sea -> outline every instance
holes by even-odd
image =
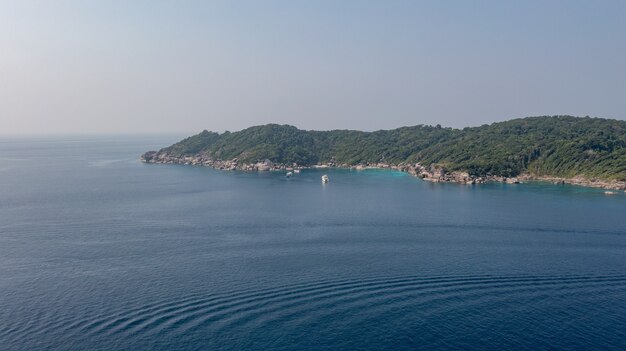
[[[0,137],[0,350],[626,350],[626,193],[607,196],[603,190],[546,183],[465,185],[432,183],[392,170],[307,169],[289,178],[282,172],[233,172],[194,166],[141,164],[139,154],[172,144],[182,136],[123,136]],[[320,181],[324,173],[331,179],[326,185]]]

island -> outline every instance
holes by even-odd
[[[251,127],[240,131],[220,133],[205,131],[157,151],[148,151],[140,157],[143,162],[195,165],[227,170],[254,171],[288,170],[312,167],[388,168],[406,172],[428,181],[479,184],[492,181],[514,183],[532,180],[543,180],[561,184],[572,184],[616,190],[626,190],[626,121],[598,118],[566,116],[540,116],[515,119],[474,127],[459,129],[449,127],[421,125],[369,132],[350,130],[315,131],[301,129],[288,125],[269,124]]]

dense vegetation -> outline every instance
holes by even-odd
[[[161,151],[176,155],[208,154],[215,158],[225,160],[237,158],[247,163],[267,159],[280,163],[295,163],[306,165],[328,162],[333,156],[337,163],[353,164],[386,162],[391,164],[419,162],[424,165],[437,164],[449,170],[463,170],[475,175],[493,175],[514,176],[524,172],[562,177],[585,176],[591,178],[626,180],[626,121],[566,116],[545,116],[518,119],[471,128],[457,129],[428,126],[423,125],[371,132],[344,130],[322,131],[303,131],[292,126],[271,124],[253,127],[237,132],[220,134],[206,131],[188,138]]]

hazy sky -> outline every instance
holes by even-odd
[[[532,115],[570,114],[626,119],[626,1],[470,1],[294,1],[128,1],[50,1],[0,0],[0,134],[184,132],[236,130],[268,122],[292,124],[305,129],[384,129],[424,123],[460,127]]]

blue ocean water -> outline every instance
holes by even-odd
[[[248,173],[219,171],[201,167],[141,164],[137,158],[142,152],[173,143],[178,137],[70,137],[53,139],[3,138],[0,142],[0,350],[393,350],[482,349],[487,350],[626,349],[626,195],[605,196],[601,190],[537,183],[517,185],[492,184],[477,186],[429,183],[392,171],[307,170],[287,180],[282,173]],[[331,182],[324,186],[319,179],[326,172]]]

